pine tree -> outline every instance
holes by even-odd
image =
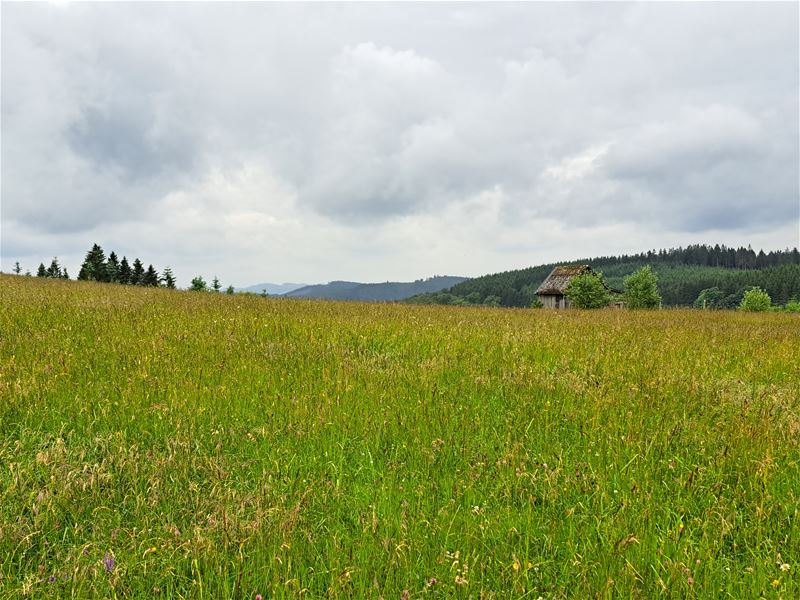
[[[54,257],[49,267],[46,271],[47,277],[54,278],[61,278],[62,273],[60,265],[59,265],[57,257]]]
[[[190,291],[207,291],[207,285],[203,277],[199,275],[191,280],[191,284]]]
[[[137,258],[133,262],[133,267],[130,279],[130,283],[133,285],[143,285],[143,278],[145,273],[142,262]]]
[[[142,277],[142,285],[146,286],[157,287],[159,284],[159,277],[157,272],[154,268],[151,263]]]
[[[162,280],[165,286],[169,289],[176,289],[176,280],[170,267],[168,265],[163,272]]]
[[[215,275],[212,281],[212,287],[215,292],[219,292],[221,288],[221,284],[217,276]]]
[[[17,261],[14,266],[13,271],[15,274],[19,275],[21,271],[21,267],[19,262]]]
[[[78,276],[78,279],[85,280],[102,281],[108,281],[108,276],[106,269],[105,254],[101,247],[95,243],[92,248],[87,254]]]
[[[109,255],[106,264],[106,270],[107,280],[112,283],[119,283],[119,268],[120,268],[117,255],[112,251]]]
[[[39,267],[37,271],[37,277],[46,277],[48,276],[47,271],[43,263],[40,263]]]
[[[132,272],[129,264],[126,257],[124,255],[119,265],[117,277],[119,283],[127,285],[131,283]]]
[[[226,288],[226,294],[231,295],[233,295],[235,292],[234,286],[230,285]]]
[[[65,266],[62,270],[61,278],[67,280],[71,279],[70,278],[68,274],[67,269]]]

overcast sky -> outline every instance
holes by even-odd
[[[410,280],[436,274],[471,276],[559,260],[705,242],[776,249],[800,244],[798,121],[798,3],[362,4],[99,3],[3,4],[2,9],[2,270],[9,271],[16,260],[31,271],[57,254],[75,277],[83,255],[93,242],[161,268],[171,264],[182,286],[198,273],[230,283]]]

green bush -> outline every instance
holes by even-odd
[[[784,310],[787,312],[796,313],[800,313],[800,300],[796,299],[797,298],[793,298],[785,305]]]
[[[758,287],[755,287],[745,292],[742,300],[739,306],[739,310],[751,312],[763,312],[769,310],[771,306],[771,298],[765,291]]]
[[[661,297],[657,288],[657,277],[648,264],[624,279],[624,300],[628,308],[638,309],[647,308],[659,308],[661,301]]]
[[[584,273],[573,278],[566,289],[565,294],[575,308],[586,309],[592,309],[605,307],[609,304],[610,298],[609,292],[602,282],[602,277],[600,274]]]

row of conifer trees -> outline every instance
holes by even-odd
[[[95,243],[87,253],[78,275],[78,280],[156,287],[161,286],[173,289],[176,287],[176,279],[170,267],[166,267],[161,275],[151,263],[146,270],[141,260],[137,257],[131,265],[125,256],[120,260],[115,252],[111,252],[107,258],[101,246]],[[48,269],[41,262],[37,271],[37,277],[43,277],[69,279],[67,269],[60,266],[56,256]],[[17,265],[16,273],[20,272]]]

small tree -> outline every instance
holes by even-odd
[[[758,287],[755,287],[746,291],[739,306],[739,310],[751,312],[761,312],[769,310],[771,306],[771,298],[765,291]]]
[[[21,273],[21,267],[19,262],[17,260],[13,269],[13,272],[18,275]]]
[[[65,266],[62,270],[61,277],[62,279],[69,280],[70,278],[66,267]]]
[[[168,266],[163,270],[162,280],[165,286],[170,289],[176,289],[176,280],[170,267]]]
[[[221,284],[216,274],[213,278],[212,283],[212,287],[215,292],[219,292],[221,288]]]
[[[634,309],[644,309],[657,308],[661,302],[661,298],[657,288],[657,277],[648,264],[624,279],[624,293],[623,297],[627,307]]]
[[[199,275],[191,280],[191,284],[190,291],[207,291],[207,284],[201,275]]]
[[[602,280],[602,275],[591,273],[584,273],[573,278],[565,290],[565,294],[574,307],[582,309],[592,309],[605,307],[610,303],[610,295]]]
[[[787,312],[800,313],[800,301],[796,298],[791,298],[786,304],[784,308]]]
[[[130,266],[125,256],[124,255],[118,267],[117,278],[118,282],[126,285],[131,283],[132,271]]]
[[[701,308],[705,309],[714,308],[718,308],[721,301],[724,297],[724,293],[717,287],[710,287],[702,290],[692,305],[696,308]]]
[[[48,277],[47,271],[43,263],[40,263],[40,264],[37,271],[37,277]]]
[[[141,281],[141,285],[145,286],[156,287],[159,285],[159,276],[157,272],[151,263],[142,277]]]
[[[62,272],[57,257],[54,257],[51,262],[51,264],[47,270],[47,277],[54,278],[61,278]]]
[[[133,285],[144,285],[143,279],[145,271],[142,262],[137,258],[133,261],[133,266],[130,279],[130,283]]]
[[[108,277],[106,269],[106,261],[104,252],[100,246],[95,243],[90,251],[88,251],[77,278],[81,280],[108,281]]]
[[[226,294],[231,295],[233,295],[235,292],[234,286],[230,285],[226,288]]]
[[[117,255],[112,251],[109,255],[106,264],[106,270],[107,280],[112,283],[119,283],[119,269],[120,267]]]

